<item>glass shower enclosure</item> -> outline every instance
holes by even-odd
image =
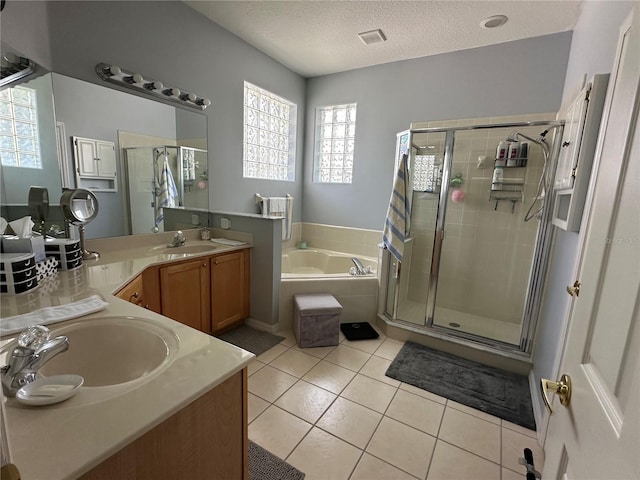
[[[161,187],[161,174],[166,158],[178,193],[174,199],[175,206],[188,207],[194,209],[208,209],[208,163],[207,150],[188,147],[168,145],[132,147],[124,148],[125,156],[125,181],[127,197],[127,210],[130,234],[139,234],[163,231],[163,223],[159,198]]]
[[[402,263],[384,249],[387,264],[383,313],[389,321],[414,331],[434,332],[438,335],[452,336],[510,351],[529,352],[540,300],[551,230],[549,219],[552,205],[549,199],[563,123],[550,120],[447,128],[412,128],[397,135],[396,159],[406,152],[409,156],[409,174],[412,187],[410,231],[405,242]],[[526,152],[501,168],[499,179],[494,176],[497,145],[520,132],[518,148]]]

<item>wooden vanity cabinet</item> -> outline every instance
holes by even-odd
[[[233,479],[244,480],[248,479],[247,390],[247,369],[245,368],[176,413],[82,476],[82,480],[136,479],[141,480],[179,479]]]
[[[133,279],[115,294],[115,296],[134,304],[153,311],[159,313],[161,308],[158,294],[159,290],[159,285],[158,272],[156,267],[151,267]]]
[[[217,255],[205,256],[161,266],[153,266],[148,268],[140,275],[132,280],[114,295],[120,298],[158,313],[191,327],[210,334],[218,334],[238,324],[250,315],[250,249],[243,249]]]
[[[207,333],[211,332],[210,321],[211,316],[210,305],[210,298],[209,257],[204,257],[171,265],[159,267],[160,283],[161,314],[184,324]]]
[[[249,249],[223,254],[211,258],[211,313],[212,333],[219,333],[241,321],[250,315],[250,264]]]

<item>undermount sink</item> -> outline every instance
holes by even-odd
[[[103,317],[98,319],[82,321],[54,330],[53,335],[66,335],[69,339],[70,346],[67,351],[57,355],[44,365],[39,371],[44,376],[63,374],[77,374],[84,377],[84,387],[95,387],[116,385],[140,379],[160,370],[167,365],[178,347],[178,340],[175,334],[166,328],[144,319],[132,317]]]
[[[192,254],[203,253],[207,252],[212,251],[216,248],[213,244],[209,243],[199,242],[189,242],[184,245],[176,247],[169,247],[165,245],[154,247],[149,250],[153,254]]]

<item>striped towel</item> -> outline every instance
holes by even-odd
[[[292,233],[292,214],[293,198],[290,194],[285,197],[263,197],[260,203],[262,215],[267,216],[273,216],[284,217],[282,225],[282,239],[287,240],[291,239]]]
[[[157,205],[158,207],[156,217],[156,224],[159,224],[164,218],[162,207],[176,207],[176,200],[178,193],[172,173],[169,164],[167,156],[165,156],[162,170],[160,175],[159,188],[157,196]]]
[[[408,234],[410,226],[410,185],[408,175],[408,156],[404,154],[399,164],[394,181],[393,191],[391,196],[386,218],[383,233],[383,242],[387,249],[400,261],[402,261],[404,242]]]

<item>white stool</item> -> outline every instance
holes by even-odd
[[[303,348],[338,345],[339,341],[340,321],[342,306],[331,294],[321,293],[319,294],[300,294],[294,295],[294,333],[299,346]]]

